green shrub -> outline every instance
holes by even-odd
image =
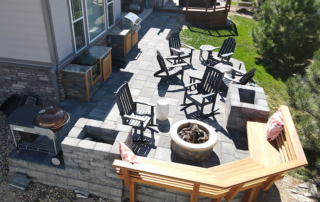
[[[320,175],[320,134],[319,136],[320,128],[320,70],[320,61],[316,61],[307,71],[306,76],[297,75],[289,79],[287,83],[287,87],[288,93],[290,97],[290,106],[294,108],[295,112],[293,115],[299,135],[307,157],[309,165],[307,170],[299,170],[299,174],[310,176],[317,174]]]
[[[315,52],[320,46],[320,15],[316,13],[319,7],[320,7],[319,0],[271,0],[263,3],[260,11],[256,16],[259,21],[258,25],[253,29],[252,34],[255,44],[258,48],[259,53],[266,59],[276,66],[287,72],[293,73],[298,72],[303,72],[305,68],[313,57]]]

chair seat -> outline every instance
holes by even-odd
[[[171,76],[178,73],[178,72],[182,70],[183,67],[176,67],[168,69],[168,73],[169,75],[167,76]]]
[[[203,97],[203,94],[198,92],[198,90],[194,90],[192,91],[187,91],[187,96],[195,102],[196,102],[197,105],[201,105],[203,100],[202,95]],[[212,103],[212,99],[210,96],[209,98],[205,98],[204,103],[205,105],[211,103]]]
[[[151,113],[148,111],[137,110],[137,112],[133,114],[130,115],[130,116],[142,119],[144,120],[143,125],[144,128],[146,128],[151,119]],[[132,126],[133,127],[140,127],[140,121],[133,119],[129,119],[128,121],[128,125]]]

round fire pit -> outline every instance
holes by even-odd
[[[177,122],[172,126],[170,130],[171,144],[171,150],[177,155],[183,158],[184,159],[194,161],[201,161],[207,158],[211,155],[212,151],[212,149],[215,145],[217,142],[217,136],[214,129],[208,125],[202,122],[195,120],[183,120]],[[209,138],[206,142],[202,143],[191,143],[187,142],[181,138],[178,134],[178,132],[182,129],[190,126],[192,124],[197,124],[199,128],[207,133]]]

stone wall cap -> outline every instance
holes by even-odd
[[[112,146],[111,144],[101,143],[97,142],[94,147],[94,149],[93,147],[95,153],[100,153],[98,154],[103,153],[109,153],[112,147]]]
[[[88,140],[81,140],[77,146],[78,148],[87,149],[93,149],[95,147],[96,143],[96,142]]]
[[[80,139],[78,139],[70,137],[65,137],[61,144],[63,147],[63,145],[72,146],[76,147],[79,143],[80,141]]]
[[[89,120],[90,119],[84,118],[79,118],[77,122],[76,122],[74,126],[78,127],[83,128]]]

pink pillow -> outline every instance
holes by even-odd
[[[282,114],[281,110],[279,110],[274,114],[273,114],[271,118],[269,120],[266,127],[266,132],[267,140],[269,141],[273,141],[282,131],[284,127],[283,117]]]
[[[179,52],[178,52],[174,50],[172,50],[173,55],[178,56],[179,56]],[[181,51],[180,54],[181,55],[185,54],[180,48],[176,48],[176,49]]]
[[[139,164],[138,160],[137,160],[136,156],[125,144],[120,142],[119,145],[120,154],[123,161],[129,162],[133,164],[135,163]]]

